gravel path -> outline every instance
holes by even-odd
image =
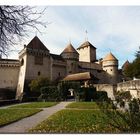
[[[3,132],[3,134],[12,133],[16,134],[17,133],[28,133],[28,130],[35,126],[50,116],[60,110],[64,109],[66,105],[67,105],[72,102],[62,102],[54,106],[48,108],[44,108],[43,111],[40,112],[34,115],[23,119],[16,122],[10,124],[3,127],[0,127],[0,131],[1,135]]]

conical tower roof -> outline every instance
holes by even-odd
[[[46,47],[40,40],[37,36],[35,36],[26,47],[28,48],[42,50],[49,51]]]
[[[130,64],[130,62],[128,60],[126,61],[125,62],[122,66],[122,70],[123,69],[127,68]]]
[[[86,41],[82,44],[81,44],[79,48],[76,49],[79,49],[89,46],[95,49],[97,49],[88,41]]]
[[[111,60],[115,61],[118,61],[118,59],[110,52],[111,53],[107,54],[103,60],[104,61],[113,61]]]
[[[62,53],[78,53],[75,49],[71,43],[69,43],[65,49],[64,49]]]

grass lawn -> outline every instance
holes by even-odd
[[[10,107],[8,108],[44,108],[53,106],[59,103],[57,102],[32,102],[34,103],[24,104],[18,105]]]
[[[43,111],[40,109],[0,109],[0,126],[2,126],[8,124],[12,122],[14,122],[21,119],[32,115],[37,113],[38,112]]]
[[[38,125],[34,128],[29,131],[31,133],[120,133],[120,132],[117,128],[110,125],[111,119],[112,118],[109,118],[99,110],[66,110],[66,109],[56,113]],[[109,112],[112,113],[112,117],[118,117],[118,119],[119,119],[119,116],[115,116],[115,113],[112,111]],[[120,121],[122,121],[122,120],[118,120]]]
[[[84,109],[99,109],[99,105],[97,105],[101,103],[96,104],[98,103],[94,102],[75,102],[70,104],[69,104],[65,107],[67,108],[71,108]],[[109,109],[111,109],[111,105],[110,104]],[[107,103],[104,102],[103,104],[105,105]]]
[[[2,126],[16,121],[29,116],[36,114],[37,112],[42,111],[41,107],[42,108],[50,107],[57,104],[59,102],[32,102],[34,103],[25,104],[21,104],[14,106],[12,106],[6,109],[0,109],[0,126]]]

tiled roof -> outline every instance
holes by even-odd
[[[40,40],[37,36],[35,36],[26,47],[28,48],[42,50],[49,51],[46,47]]]
[[[84,42],[81,46],[80,44],[80,47],[76,49],[79,49],[89,46],[95,49],[97,49],[88,41]]]
[[[54,54],[50,54],[53,59],[64,61],[64,60],[61,55]]]
[[[122,69],[124,69],[128,67],[129,64],[130,66],[130,62],[128,60],[122,65]]]
[[[67,81],[77,81],[84,80],[97,79],[97,78],[93,76],[90,72],[85,72],[81,73],[71,74],[67,76],[62,80]]]
[[[117,61],[117,59],[111,52],[104,57],[106,58],[103,58],[103,61],[108,61],[113,60]]]
[[[75,49],[71,43],[70,44],[69,43],[65,49],[64,49],[62,53],[78,53]]]

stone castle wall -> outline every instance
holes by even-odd
[[[140,80],[131,80],[133,81],[128,81],[120,83],[117,84],[117,91],[130,91],[130,95],[131,94],[133,98],[140,98]]]

